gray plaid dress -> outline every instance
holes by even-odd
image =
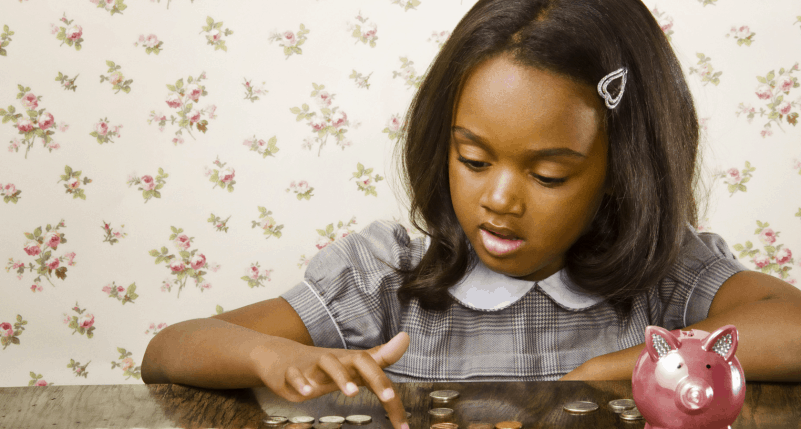
[[[748,269],[735,259],[724,240],[714,233],[700,233],[691,228],[693,234],[668,276],[635,298],[630,318],[619,318],[610,305],[596,296],[570,292],[561,271],[544,280],[527,282],[492,272],[480,263],[449,291],[456,301],[444,312],[425,311],[416,299],[403,307],[396,296],[401,278],[375,258],[381,259],[397,267],[408,261],[413,266],[419,263],[427,247],[427,237],[411,240],[405,228],[394,222],[375,221],[359,232],[339,239],[319,252],[309,263],[304,280],[281,296],[294,308],[307,328],[316,347],[364,350],[385,343],[401,331],[410,335],[410,345],[401,360],[383,370],[393,382],[544,381],[557,380],[589,359],[644,343],[645,326],[656,325],[672,331],[705,320],[716,290],[733,274]]]

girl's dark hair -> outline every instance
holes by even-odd
[[[404,279],[397,296],[404,305],[416,297],[425,310],[445,310],[452,302],[447,289],[457,283],[475,262],[466,237],[455,215],[449,190],[448,155],[455,104],[465,77],[480,63],[505,53],[518,64],[552,72],[594,88],[605,75],[624,66],[629,70],[622,102],[614,109],[604,109],[608,143],[607,181],[612,187],[612,195],[606,195],[589,231],[567,250],[565,271],[572,281],[586,291],[605,296],[617,311],[629,314],[633,297],[665,277],[678,257],[689,224],[696,225],[697,211],[693,195],[699,128],[693,100],[678,61],[666,37],[648,9],[638,0],[480,0],[460,21],[427,72],[409,108],[401,141],[401,172],[410,201],[410,221],[432,240],[419,265],[397,269]]]

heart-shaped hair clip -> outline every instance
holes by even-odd
[[[618,105],[622,98],[624,91],[627,78],[627,68],[623,67],[607,75],[598,83],[597,90],[600,96],[604,98],[607,109],[613,109]],[[618,97],[612,97],[607,88],[611,82],[618,78],[622,79],[617,96]]]

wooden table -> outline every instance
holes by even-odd
[[[362,386],[358,395],[352,399],[338,392],[298,403],[293,403],[276,396],[267,388],[228,390],[212,390],[168,384],[156,385],[97,385],[0,388],[0,429],[53,428],[266,428],[261,419],[269,415],[297,416],[308,415],[317,418],[328,415],[368,414],[372,416],[374,422],[363,426],[344,424],[342,429],[358,429],[391,428],[381,404],[374,394]],[[550,382],[403,383],[395,386],[408,412],[413,413],[409,423],[412,429],[428,428],[429,393],[434,390],[457,390],[461,395],[454,406],[456,423],[463,429],[469,421],[499,422],[505,420],[516,420],[523,423],[523,429],[544,428],[644,428],[644,421],[630,422],[624,421],[606,406],[611,399],[631,398],[631,383],[626,381],[583,382],[579,381],[556,381]],[[732,428],[801,428],[801,384],[747,382],[745,405]],[[600,409],[585,415],[568,414],[562,408],[563,403],[576,400],[587,400],[597,403]]]

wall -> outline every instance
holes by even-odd
[[[6,269],[0,273],[0,341],[0,386],[141,383],[139,369],[148,341],[167,324],[208,316],[277,296],[301,281],[307,261],[328,243],[379,218],[406,221],[406,208],[394,197],[391,153],[400,121],[427,67],[454,26],[475,0],[300,0],[288,2],[188,0],[133,1],[61,0],[4,0],[0,6],[0,26],[5,26],[0,54],[0,141],[8,150],[0,151],[0,256]],[[801,131],[795,124],[801,107],[800,75],[801,7],[796,0],[777,0],[756,6],[745,0],[646,0],[678,53],[695,97],[704,131],[704,177],[712,192],[708,212],[699,227],[722,235],[744,263],[798,285],[801,258],[793,257],[801,242]],[[25,121],[27,107],[38,111],[34,122]],[[169,266],[168,255],[189,261]],[[177,88],[187,93],[181,106]]]

